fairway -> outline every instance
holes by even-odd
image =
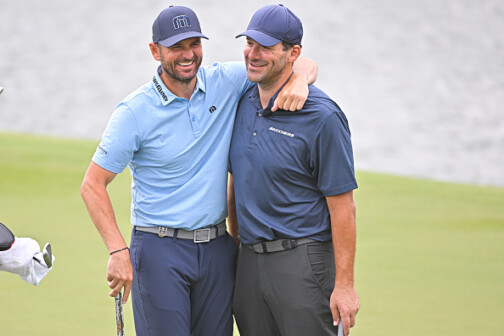
[[[504,335],[504,325],[501,321],[504,314],[504,189],[444,183],[358,171],[359,188],[356,193],[358,236],[356,270],[356,285],[362,307],[357,317],[357,325],[350,333],[355,336],[486,335]],[[0,133],[0,221],[9,226],[16,236],[28,236],[36,239],[41,245],[50,241],[56,258],[54,268],[38,287],[23,282],[17,275],[0,272],[0,336],[27,335],[62,336],[115,335],[114,299],[109,297],[105,278],[108,253],[89,218],[79,193],[80,184],[96,147],[97,141],[82,141]],[[116,178],[109,188],[121,231],[129,241],[130,178],[127,170]],[[135,335],[130,301],[124,306],[126,336]]]

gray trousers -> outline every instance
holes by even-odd
[[[334,256],[332,242],[321,243],[317,242],[302,245],[290,250],[264,254],[259,254],[242,245],[239,250],[233,302],[233,310],[238,328],[241,336],[278,336],[337,335],[338,328],[332,325],[333,320],[329,305],[330,296],[334,287],[335,271]]]

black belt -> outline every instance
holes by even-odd
[[[193,240],[194,243],[201,243],[208,242],[218,237],[223,236],[226,232],[226,225],[224,220],[222,222],[214,226],[206,228],[189,231],[182,229],[176,229],[163,226],[151,227],[147,227],[135,226],[135,230],[143,232],[151,233],[156,234],[161,237],[174,237],[176,232],[176,237],[182,239],[188,239]]]
[[[301,238],[299,239],[282,239],[271,241],[262,242],[248,245],[244,244],[243,245],[248,248],[252,250],[256,253],[270,253],[288,250],[292,249],[300,245],[307,244],[312,242],[316,242],[315,240],[308,238]]]

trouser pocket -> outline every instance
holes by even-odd
[[[330,295],[334,286],[335,271],[334,256],[332,242],[317,242],[315,243],[311,243],[306,245],[308,259],[312,274],[317,282],[323,290],[325,295]]]

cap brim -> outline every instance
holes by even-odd
[[[258,43],[264,46],[269,47],[277,44],[281,42],[281,40],[277,39],[259,31],[255,30],[248,30],[236,36],[236,38],[243,36],[246,36],[251,38]]]
[[[199,37],[207,39],[209,38],[207,37],[201,33],[190,31],[192,32],[187,32],[181,33],[166,39],[158,42],[160,44],[165,47],[170,47],[179,42],[186,39],[190,38]]]

